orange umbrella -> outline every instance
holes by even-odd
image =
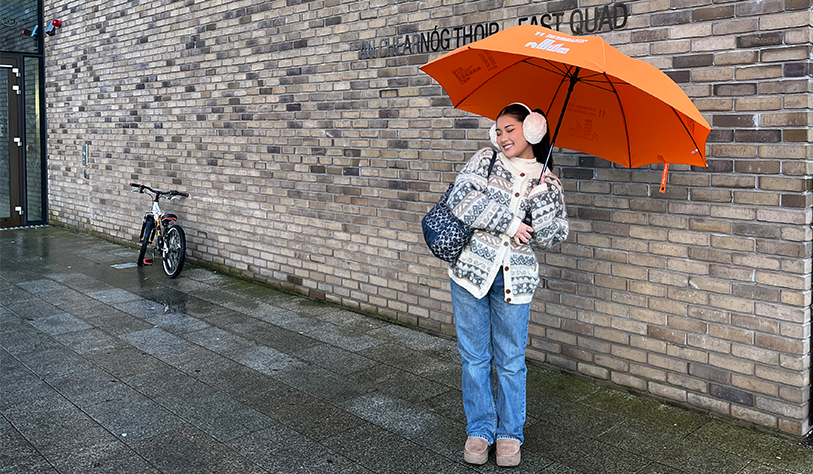
[[[572,36],[535,25],[524,25],[508,29],[450,52],[424,65],[420,68],[439,82],[457,108],[495,120],[503,107],[516,101],[546,112],[549,122],[557,124],[551,140],[557,146],[598,156],[630,168],[657,163],[676,163],[705,166],[705,143],[710,131],[710,126],[680,87],[661,71],[649,64],[625,55],[597,36]]]

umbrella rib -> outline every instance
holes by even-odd
[[[475,93],[477,89],[473,90],[459,101],[453,105],[455,109],[461,104],[466,101],[469,97]],[[509,66],[503,69],[509,69],[519,63],[524,62],[526,58],[523,58],[518,60]],[[489,82],[497,76],[492,76],[478,87],[478,89]],[[472,49],[470,45],[467,49]]]
[[[627,145],[628,161],[628,168],[632,168],[631,146],[629,132],[626,115],[623,104],[621,100],[617,90],[614,85],[607,76],[607,83],[612,87],[611,91],[616,97],[623,122],[626,141]]]
[[[613,83],[605,73],[598,73],[588,76],[579,76],[579,82],[592,87],[608,92],[617,93]],[[606,79],[604,80],[599,80],[598,78]]]
[[[682,118],[678,112],[675,108],[670,106],[687,133],[695,147],[696,151],[700,154],[705,163],[705,155],[704,157],[705,150],[701,151],[697,143]]]
[[[610,79],[605,73],[593,73],[593,74],[578,77],[578,82],[614,94],[618,102],[624,124],[624,129],[627,146],[628,168],[632,168],[631,146],[625,111],[614,83]],[[550,112],[551,108],[563,85],[572,75],[572,70],[570,66],[566,66],[563,70],[558,68],[549,61],[545,60],[546,64],[551,65],[555,71],[562,74],[562,78],[556,90],[546,111],[547,116]],[[541,65],[523,60],[530,65],[547,71],[551,71]],[[592,78],[602,78],[605,80],[599,81]],[[556,145],[551,142],[551,149]],[[606,84],[607,86],[602,88]]]
[[[529,61],[530,58],[527,57],[521,61],[524,62],[531,66],[539,68],[548,71],[560,74],[564,76],[567,76],[569,72],[569,67],[565,67],[559,68],[558,65],[565,65],[562,63],[554,63],[547,59],[543,59],[546,65],[551,66],[551,68],[547,68],[540,64],[537,64]]]
[[[615,92],[612,88],[601,86],[610,83],[609,78],[604,73],[595,73],[591,75],[579,76],[579,82],[583,83],[586,85],[600,89],[609,92]],[[544,65],[531,62],[526,59],[522,61],[531,66],[550,72],[562,75],[564,79],[569,78],[571,73],[571,67],[561,68],[556,66],[563,63],[554,63],[548,60],[544,60],[546,65],[551,66],[552,67],[545,67]],[[607,81],[592,80],[597,77],[607,78]]]

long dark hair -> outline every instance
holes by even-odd
[[[537,144],[532,144],[533,152],[536,160],[544,165],[550,149],[550,123],[548,123],[548,129],[542,140]],[[516,119],[518,122],[522,123],[526,117],[530,114],[527,108],[520,104],[512,104],[505,107],[500,113],[497,118],[504,115],[509,115]],[[553,168],[554,164],[552,154],[548,164],[549,169]],[[547,118],[541,109],[534,109],[533,112],[540,113],[547,121]]]

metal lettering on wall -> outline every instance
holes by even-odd
[[[398,36],[362,41],[358,59],[383,58],[418,53],[444,51],[456,48],[489,36],[499,31],[499,24],[495,22],[449,28],[435,29],[427,34],[423,32]]]
[[[565,12],[559,12],[529,17],[519,18],[519,25],[525,24],[540,25],[560,32],[563,18],[568,17],[571,31],[574,35],[590,34],[608,30],[617,30],[626,26],[629,14],[626,4],[619,3],[596,7],[572,10],[568,16]]]
[[[489,36],[500,31],[500,25],[494,22],[447,28],[435,28],[431,31],[360,41],[359,59],[384,58],[403,55],[451,50]],[[589,34],[620,29],[626,25],[630,13],[625,3],[613,4],[573,10],[569,12],[547,13],[539,16],[523,17],[518,19],[518,25],[526,24],[537,25],[560,31],[562,24],[568,24],[572,33],[576,35]]]

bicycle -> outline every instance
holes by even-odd
[[[153,265],[156,253],[160,252],[164,272],[170,279],[178,276],[183,268],[186,255],[186,243],[184,230],[177,224],[177,215],[162,212],[159,205],[159,199],[163,196],[168,200],[180,197],[189,197],[189,194],[175,190],[165,191],[156,190],[148,186],[136,183],[130,183],[130,187],[137,187],[139,193],[146,193],[153,198],[152,209],[145,214],[140,233],[139,240],[141,244],[137,265]],[[157,242],[152,251],[152,257],[145,257],[148,249],[157,235]]]

